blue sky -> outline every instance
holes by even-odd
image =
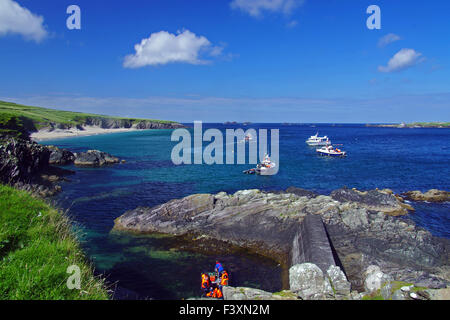
[[[199,119],[206,122],[239,121],[268,122],[375,122],[450,121],[450,43],[447,38],[450,31],[449,1],[282,0],[186,0],[108,1],[0,0],[0,99],[52,108],[115,115],[166,119],[188,122]],[[81,30],[69,30],[66,26],[66,8],[73,3],[81,8]],[[381,10],[381,30],[369,30],[366,26],[367,6],[377,4]],[[135,45],[142,48],[141,55],[136,52]]]

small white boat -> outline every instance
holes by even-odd
[[[306,143],[311,146],[324,146],[330,143],[330,141],[328,137],[327,136],[319,137],[318,132],[313,136],[312,136],[306,140]]]
[[[272,162],[269,157],[268,154],[266,154],[262,163],[258,164],[255,170],[257,174],[264,175],[269,175],[273,173],[276,169],[276,163]]]
[[[269,156],[266,154],[263,161],[259,164],[257,164],[256,168],[248,169],[249,170],[244,170],[243,173],[248,174],[270,175],[274,174],[276,169],[276,164],[272,161],[271,161]]]
[[[338,157],[342,157],[346,156],[346,152],[334,147],[330,144],[321,148],[316,149],[316,152],[320,155]]]

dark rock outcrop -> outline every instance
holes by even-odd
[[[342,188],[334,191],[329,195],[334,199],[342,203],[349,202],[357,203],[368,210],[376,212],[382,212],[394,216],[407,214],[410,207],[401,202],[394,194],[388,192],[376,190],[371,190],[362,192],[355,189]]]
[[[74,163],[76,166],[89,167],[97,167],[112,164],[118,163],[120,162],[119,158],[113,156],[105,152],[97,150],[89,150],[85,152],[72,153],[71,151],[53,146],[46,146],[50,151],[49,163],[55,165],[65,165]]]
[[[417,201],[439,202],[443,202],[450,201],[450,192],[442,190],[435,189],[431,189],[424,193],[420,191],[409,191],[401,194],[401,196],[408,200]]]
[[[289,193],[294,194],[298,196],[305,196],[308,198],[313,198],[319,195],[318,193],[312,191],[299,188],[292,186],[285,190],[286,193]]]
[[[0,148],[0,182],[4,184],[8,184],[20,189],[26,190],[32,193],[43,197],[52,196],[61,191],[61,187],[54,183],[73,173],[72,171],[57,168],[49,165],[49,161],[51,152],[47,147],[40,145],[27,139],[23,139],[3,136],[1,139]]]
[[[95,167],[118,163],[120,160],[116,157],[104,152],[97,150],[89,150],[86,152],[74,153],[74,164],[77,166],[91,167]]]
[[[55,146],[47,146],[47,147],[50,151],[49,164],[60,165],[65,165],[73,163],[75,159],[75,155],[70,151],[66,149],[59,148]]]
[[[20,182],[29,183],[35,178],[37,173],[48,167],[50,154],[50,151],[45,147],[29,140],[8,137],[3,139],[2,140],[0,146],[0,182],[7,184],[13,184],[20,181]]]

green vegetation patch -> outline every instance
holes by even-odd
[[[297,297],[297,295],[296,294],[292,292],[287,290],[282,290],[284,291],[281,291],[273,293],[273,295],[282,296],[280,297],[289,298],[296,299]]]
[[[396,291],[401,289],[401,287],[408,286],[412,286],[409,292],[413,292],[422,291],[428,289],[428,288],[423,287],[419,287],[413,286],[413,283],[406,282],[400,281],[392,281],[391,283],[392,287],[391,292],[393,293]],[[383,296],[381,295],[381,291],[379,288],[378,290],[370,294],[363,296],[362,300],[384,300]],[[391,298],[388,299],[391,300]]]
[[[12,300],[21,299],[95,299],[109,299],[103,279],[94,276],[91,265],[86,259],[77,239],[72,230],[70,222],[66,216],[46,203],[42,200],[32,197],[28,192],[17,190],[8,186],[0,185],[0,299]],[[81,272],[81,290],[67,288],[67,278],[72,274],[67,273],[67,268],[72,265],[77,265]]]
[[[413,127],[417,126],[424,127],[443,127],[450,128],[450,122],[416,122],[412,123],[406,124],[407,127]]]
[[[132,123],[143,121],[149,121],[157,123],[175,123],[172,121],[158,120],[150,119],[128,118],[117,117],[102,115],[68,111],[64,111],[46,108],[22,105],[9,102],[0,101],[0,115],[6,113],[7,115],[29,120],[34,126],[36,130],[47,126],[51,123],[67,125],[69,127],[73,127],[84,124],[91,119],[106,119],[123,120]],[[0,122],[0,129],[2,126]]]
[[[26,139],[28,136],[28,132],[34,130],[34,126],[31,121],[23,117],[15,115],[11,113],[4,112],[0,112],[0,135],[5,135],[12,136],[16,138],[21,138]]]

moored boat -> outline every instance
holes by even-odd
[[[256,168],[256,173],[262,175],[269,175],[276,170],[275,167],[276,167],[276,163],[273,162],[268,155],[269,154],[266,154],[262,163],[258,164]]]
[[[276,163],[272,161],[271,160],[267,153],[261,163],[257,164],[256,168],[248,169],[249,170],[244,170],[243,173],[248,174],[256,174],[254,173],[261,175],[271,175],[275,173],[276,173],[277,168],[276,167]]]
[[[330,141],[328,137],[327,136],[319,137],[317,131],[317,133],[306,140],[306,143],[311,146],[324,146],[330,143]]]
[[[334,147],[330,144],[321,148],[316,149],[316,152],[320,155],[338,157],[342,157],[346,156],[346,151],[342,151],[341,149]]]

